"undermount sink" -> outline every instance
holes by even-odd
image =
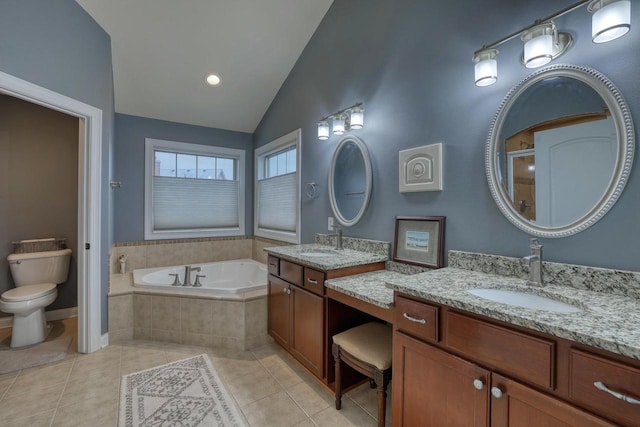
[[[581,312],[581,309],[573,305],[550,298],[526,292],[494,289],[471,289],[466,292],[487,300],[508,305],[538,310],[562,313],[574,313]]]

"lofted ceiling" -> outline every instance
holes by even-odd
[[[76,0],[111,37],[116,112],[126,114],[244,132],[253,132],[333,1],[323,0]],[[217,87],[207,86],[204,78],[211,73],[219,75],[222,81]]]

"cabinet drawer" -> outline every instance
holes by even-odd
[[[279,267],[280,272],[279,276],[283,279],[291,283],[301,286],[302,284],[302,277],[303,267],[300,265],[281,259],[280,258]]]
[[[307,290],[314,293],[320,295],[324,295],[324,285],[325,275],[323,272],[319,271],[306,267],[304,269],[304,278],[302,286]]]
[[[465,355],[482,364],[487,364],[498,372],[514,376],[525,381],[550,389],[555,388],[555,342],[512,330],[461,314],[452,312],[446,312],[445,338],[446,344],[449,348]]]
[[[415,301],[398,296],[396,296],[395,305],[394,325],[397,329],[416,337],[428,341],[437,342],[439,338],[438,335],[438,307],[432,306],[425,303]]]
[[[268,273],[277,276],[279,276],[279,258],[275,257],[276,256],[269,255],[267,259],[267,263]]]
[[[640,401],[640,369],[575,349],[570,349],[570,380],[569,389],[570,397],[577,403],[584,407],[625,425],[636,425],[640,419],[640,404],[635,404],[622,400],[603,390],[597,389],[594,383],[600,382],[610,390]]]

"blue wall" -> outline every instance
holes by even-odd
[[[374,169],[373,195],[369,209],[359,224],[345,231],[345,235],[393,241],[395,215],[443,215],[447,217],[446,248],[523,257],[528,251],[528,235],[516,228],[501,215],[490,194],[484,173],[484,148],[492,118],[510,88],[532,72],[518,63],[523,44],[516,39],[500,47],[498,84],[480,89],[473,84],[473,51],[575,2],[571,0],[546,0],[519,2],[504,0],[433,2],[405,0],[335,0],[255,132],[254,143],[258,147],[298,127],[302,127],[302,181],[323,183],[321,197],[311,200],[303,196],[302,214],[303,242],[311,242],[315,232],[326,232],[327,216],[331,215],[326,187],[329,162],[339,138],[334,136],[327,141],[319,141],[316,136],[316,122],[325,115],[358,101],[365,102],[365,129],[352,133],[362,138],[369,148]],[[584,232],[563,239],[543,239],[545,259],[555,261],[640,271],[640,227],[638,223],[640,208],[640,176],[637,156],[627,188],[613,209],[598,223]],[[589,66],[607,75],[625,95],[636,125],[640,126],[640,88],[637,71],[640,67],[640,4],[632,3],[632,31],[617,41],[601,45],[591,43],[591,16],[584,7],[557,20],[558,27],[574,35],[574,47],[557,62]],[[444,143],[444,191],[400,194],[398,190],[398,150],[438,142]]]
[[[0,71],[4,72],[101,109],[103,114],[102,169],[103,167],[101,249],[105,260],[112,242],[111,219],[111,193],[109,188],[110,152],[113,132],[114,102],[110,37],[74,0],[2,0],[0,11]],[[102,296],[102,334],[107,332],[108,265],[105,261],[101,268]]]
[[[144,241],[144,172],[145,138],[149,138],[241,149],[246,150],[245,180],[245,232],[249,235],[253,235],[253,143],[251,134],[171,122],[116,113],[115,120],[116,128],[114,148],[114,179],[122,182],[122,187],[114,191],[114,221],[115,227],[114,238],[115,242]]]

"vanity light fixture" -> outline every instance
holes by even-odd
[[[604,43],[618,38],[627,33],[630,29],[630,0],[592,0],[588,6],[588,11],[593,13],[592,22],[592,39],[594,43]]]
[[[321,119],[318,123],[318,139],[322,140],[326,140],[330,137],[329,126],[329,121],[332,121],[332,132],[337,135],[342,135],[346,131],[353,129],[362,129],[364,124],[364,110],[362,101],[335,112]]]
[[[560,56],[571,46],[573,41],[570,34],[558,32],[554,22],[550,22],[539,24],[530,29],[523,32],[521,38],[524,43],[524,48],[522,62],[527,68],[536,68],[545,65],[554,59]]]
[[[497,81],[497,47],[519,36],[524,43],[524,47],[521,62],[528,68],[535,68],[545,65],[563,54],[571,47],[573,40],[570,34],[558,31],[553,20],[588,4],[587,10],[593,14],[592,23],[592,39],[594,43],[604,43],[618,38],[630,31],[630,0],[582,0],[559,11],[552,15],[540,20],[536,20],[534,24],[513,33],[493,43],[485,45],[474,53],[473,60],[475,67],[475,85],[480,86],[489,86]]]
[[[318,124],[318,138],[321,140],[326,140],[330,137],[329,130],[329,124],[327,120],[321,120]]]
[[[345,130],[345,126],[346,116],[342,114],[339,115],[333,118],[333,133],[336,135],[340,135],[344,134]]]
[[[475,72],[475,84],[478,86],[488,86],[495,83],[497,80],[497,62],[496,58],[499,51],[496,49],[482,49],[474,54]]]

